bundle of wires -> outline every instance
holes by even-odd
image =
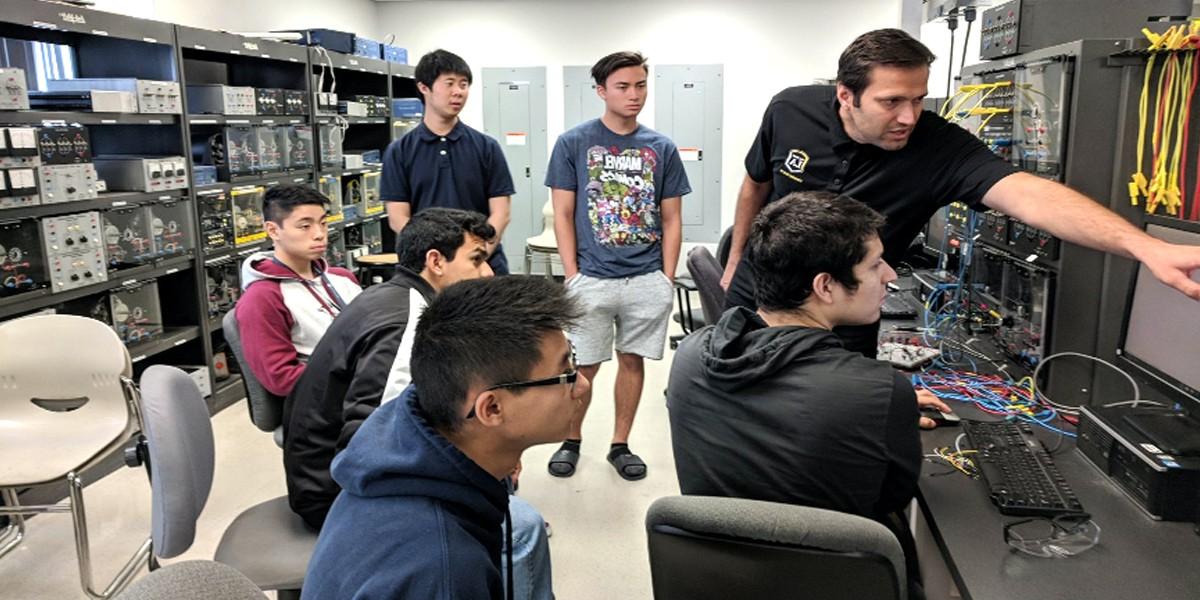
[[[971,372],[949,371],[931,371],[911,376],[914,387],[926,388],[941,399],[970,403],[987,413],[1033,424],[1064,436],[1075,437],[1075,433],[1065,430],[1055,423],[1058,419],[1074,427],[1078,420],[1073,416],[1062,414],[1034,389],[1032,377],[1027,377],[1015,382],[1000,376],[986,375]]]
[[[1200,176],[1197,180],[1191,199],[1190,211],[1186,210],[1184,192],[1191,107],[1200,73],[1200,20],[1184,25],[1173,26],[1161,35],[1142,29],[1150,44],[1138,109],[1139,123],[1135,170],[1127,187],[1131,204],[1137,206],[1145,199],[1144,210],[1151,214],[1161,211],[1172,216],[1200,220]],[[1157,73],[1153,120],[1150,116],[1151,84],[1157,66]],[[1147,138],[1151,144],[1150,175],[1146,176],[1145,161]]]

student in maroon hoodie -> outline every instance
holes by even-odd
[[[304,370],[307,359],[337,314],[362,291],[353,275],[348,270],[328,266],[324,259],[327,242],[326,216],[329,200],[311,187],[285,184],[267,190],[263,203],[266,230],[274,245],[273,251],[254,253],[243,262],[241,273],[243,294],[235,307],[247,366],[269,393],[284,397],[288,395]]]

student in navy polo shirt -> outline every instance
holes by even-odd
[[[612,359],[614,346],[617,354],[614,433],[607,458],[622,478],[633,481],[646,476],[646,463],[629,449],[628,440],[643,388],[645,358],[662,359],[673,292],[673,279],[681,247],[681,197],[691,191],[677,147],[669,138],[638,123],[637,118],[646,101],[648,70],[644,56],[634,52],[618,52],[603,58],[591,69],[597,92],[606,105],[604,116],[584,123],[560,135],[554,147],[545,183],[552,191],[558,247],[569,293],[585,307],[584,316],[570,333],[577,352],[580,373],[593,380],[602,362]],[[579,458],[583,419],[590,401],[589,392],[572,424],[571,435],[550,459],[549,472],[558,477],[571,477]]]
[[[413,215],[431,207],[453,208],[474,211],[486,215],[497,234],[488,243],[489,263],[495,275],[509,274],[508,265],[500,241],[510,220],[510,198],[515,188],[500,146],[495,140],[461,122],[458,116],[467,100],[472,79],[471,69],[462,58],[448,51],[439,49],[424,55],[415,67],[415,77],[425,105],[422,123],[387,148],[383,161],[381,196],[386,203],[390,228],[398,233]]]

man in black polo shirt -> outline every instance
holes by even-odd
[[[728,289],[727,306],[755,307],[753,271],[744,264],[743,253],[753,217],[768,203],[795,191],[826,190],[855,197],[887,217],[880,232],[886,260],[895,263],[926,221],[940,208],[956,200],[978,209],[993,208],[1067,241],[1143,261],[1159,279],[1200,301],[1200,285],[1188,280],[1188,272],[1200,268],[1200,248],[1170,245],[1152,238],[1096,202],[1060,184],[1014,169],[964,129],[922,109],[933,54],[924,45],[899,29],[881,29],[861,35],[840,56],[836,86],[801,86],[785,89],[770,101],[760,130],[745,160],[747,173],[739,193],[729,259],[721,284]],[[837,329],[848,347],[874,357],[878,329],[878,325]]]
[[[425,105],[422,123],[387,148],[383,161],[381,196],[386,203],[390,228],[398,233],[413,215],[431,207],[455,208],[483,213],[496,231],[495,237],[488,241],[489,263],[496,275],[509,274],[508,265],[500,241],[510,219],[510,196],[516,191],[500,146],[494,139],[462,123],[458,116],[465,105],[472,80],[471,70],[462,57],[441,49],[423,55],[415,69],[415,77]]]

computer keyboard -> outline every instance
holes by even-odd
[[[1023,423],[1001,422],[986,422],[963,420],[962,426],[970,445],[978,452],[973,456],[989,489],[989,496],[1001,514],[1022,516],[1053,516],[1084,513],[1083,506],[1060,473],[1052,458],[1035,437],[1031,426]]]
[[[920,313],[921,306],[909,292],[893,292],[886,295],[881,310],[881,316],[884,318],[916,318]]]

